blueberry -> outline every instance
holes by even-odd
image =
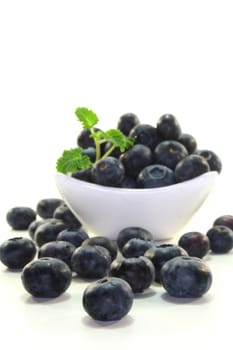
[[[144,254],[145,257],[151,260],[154,266],[155,270],[155,281],[159,283],[161,282],[161,269],[164,263],[169,260],[177,256],[186,256],[188,255],[186,251],[181,247],[177,245],[173,244],[159,244],[161,245],[154,246],[148,249]]]
[[[188,152],[190,154],[196,151],[197,147],[197,142],[195,138],[191,135],[186,133],[182,133],[178,140],[178,141],[184,145]]]
[[[48,222],[38,226],[38,227],[35,232],[34,239],[38,247],[39,247],[48,242],[56,240],[59,233],[60,232],[66,229],[67,229],[67,225],[62,222],[58,221],[59,222]]]
[[[215,219],[214,224],[213,222],[213,226],[218,225],[226,226],[233,230],[233,216],[231,215],[223,215]]]
[[[161,140],[161,139],[158,134],[157,129],[153,126],[149,124],[139,124],[132,129],[129,134],[129,137],[133,138],[135,140],[135,144],[139,144],[144,145],[151,149],[152,152],[157,145],[158,145]]]
[[[132,178],[136,179],[141,170],[152,163],[152,153],[149,147],[146,146],[141,144],[136,144],[126,151],[120,156],[120,159],[123,165],[124,165],[126,176],[132,177]]]
[[[200,297],[210,289],[212,282],[212,274],[208,266],[204,263],[202,259],[196,257],[184,256],[180,256],[169,260],[162,266],[161,271],[161,281],[163,286],[169,295],[178,298],[196,298]]]
[[[208,162],[202,157],[196,154],[191,154],[186,157],[179,162],[176,167],[174,171],[176,181],[179,182],[185,181],[194,178],[207,172],[210,170]]]
[[[111,260],[114,260],[116,257],[118,252],[118,248],[116,242],[113,240],[107,237],[103,236],[95,236],[88,238],[84,241],[83,240],[82,246],[86,246],[89,245],[93,246],[95,245],[102,246],[108,250],[110,254],[111,258]]]
[[[66,241],[72,244],[76,247],[78,247],[82,245],[83,241],[89,238],[89,236],[85,229],[82,228],[82,227],[78,229],[66,229],[58,233],[56,240],[59,240]]]
[[[141,293],[151,286],[152,282],[154,281],[155,275],[155,270],[152,262],[147,258],[143,256],[139,256],[141,257],[136,257],[119,259],[115,259],[112,263],[110,269],[110,275],[116,277],[121,278],[127,282],[128,282],[132,289],[133,293]]]
[[[122,152],[121,152],[119,147],[115,147],[113,151],[111,151],[110,156],[115,158],[119,158]],[[105,144],[104,151],[105,153],[109,151],[110,151],[111,147],[112,147],[112,143],[110,142],[106,142]]]
[[[120,251],[122,251],[123,247],[129,240],[133,238],[137,238],[152,241],[153,239],[153,237],[151,232],[141,227],[137,227],[129,226],[130,227],[126,227],[120,231],[117,235],[116,242]]]
[[[36,247],[33,241],[25,237],[14,237],[3,242],[0,246],[0,261],[6,266],[11,269],[20,269],[22,268],[34,258],[36,254]]]
[[[38,202],[36,207],[36,211],[39,216],[44,219],[51,218],[53,217],[53,214],[56,208],[64,203],[63,200],[62,200],[58,198],[45,198],[47,199],[43,199]]]
[[[207,236],[209,239],[210,244],[210,248],[213,253],[221,253],[219,254],[228,253],[233,247],[233,232],[229,227],[220,225],[215,225],[206,232]]]
[[[156,164],[154,165],[150,165],[144,168],[139,174],[137,180],[137,187],[140,188],[153,188],[167,186],[171,185],[175,183],[175,179],[173,170],[163,165]]]
[[[159,164],[165,165],[169,168],[174,169],[179,161],[186,157],[188,154],[188,152],[184,145],[183,146],[180,142],[173,140],[166,140],[161,142],[155,147],[153,155],[154,159],[154,163]]]
[[[202,149],[204,150],[197,150],[196,149],[195,154],[202,156],[208,163],[211,171],[216,171],[219,173],[221,173],[222,169],[222,163],[220,157],[214,152],[210,150]]]
[[[158,133],[163,139],[170,140],[178,140],[180,137],[182,133],[181,128],[176,117],[170,114],[165,114],[160,117],[157,122],[157,129]]]
[[[179,237],[178,245],[185,249],[189,256],[194,256],[200,258],[202,258],[207,255],[208,251],[209,253],[210,245],[209,240],[207,236],[199,232],[195,231],[193,231],[182,234],[180,238]]]
[[[46,257],[48,258],[41,258],[27,264],[24,268],[21,275],[22,282],[25,289],[29,293],[34,297],[43,298],[54,298],[59,296],[67,290],[71,283],[72,279],[72,273],[70,269],[66,263],[59,259]]]
[[[76,179],[88,182],[92,182],[92,167],[86,167],[88,168],[76,170],[75,172],[71,173],[71,177],[75,178]]]
[[[87,155],[90,159],[92,163],[94,163],[96,159],[96,148],[94,147],[89,147],[84,149],[83,149],[82,153],[83,155]]]
[[[146,250],[147,251],[150,247],[154,246],[155,242],[153,241],[147,241],[143,239],[137,238],[133,238],[129,240],[128,240],[126,244],[123,247],[121,252],[124,257],[126,258],[143,256]]]
[[[39,220],[35,220],[29,225],[28,230],[28,231],[30,238],[34,240],[35,236],[36,229],[41,225],[45,223],[55,223],[59,222],[62,223],[61,220],[56,219],[52,218],[48,218],[48,219]]]
[[[125,174],[125,170],[123,165],[122,164],[117,158],[112,157],[108,156],[110,157],[103,158],[99,160],[93,165],[92,170],[92,178],[94,183],[105,186],[109,186],[118,187],[123,179]]]
[[[51,257],[59,259],[63,261],[71,268],[71,257],[73,253],[76,248],[74,245],[68,242],[64,241],[53,241],[46,243],[41,246],[38,251],[38,258],[47,257]]]
[[[128,136],[131,130],[134,127],[140,123],[139,119],[135,114],[131,113],[126,113],[120,117],[118,122],[117,127],[124,135]]]
[[[28,207],[13,207],[7,212],[6,217],[7,223],[15,230],[27,230],[29,226],[32,222],[36,220],[36,213],[32,208]]]
[[[125,188],[131,189],[133,188],[137,188],[137,184],[136,179],[133,178],[129,176],[125,176],[121,182],[120,185],[120,187]]]
[[[74,228],[76,229],[81,227],[82,226],[81,223],[76,217],[70,209],[65,205],[61,205],[55,209],[53,216],[54,218],[60,220],[70,228]]]
[[[88,315],[92,317],[94,320],[101,321],[117,321],[121,319],[128,314],[132,307],[134,298],[132,290],[128,283],[120,278],[108,277],[89,284],[84,291],[82,300],[84,308]]]
[[[90,129],[82,129],[77,138],[77,145],[82,148],[85,149],[89,148],[90,147],[94,147],[95,149],[95,143],[93,137],[91,137],[91,133]],[[95,132],[101,130],[98,128],[94,128],[94,130]]]
[[[96,246],[86,245],[88,246],[83,246],[76,248],[71,258],[71,268],[73,272],[77,273],[78,276],[82,278],[92,279],[96,279],[101,278],[108,275],[110,267],[111,262],[111,258],[110,254],[108,250],[102,246]]]

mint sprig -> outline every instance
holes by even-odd
[[[111,129],[105,132],[100,130],[96,131],[94,127],[98,122],[99,120],[96,114],[91,110],[84,107],[80,107],[75,110],[75,114],[78,120],[81,122],[83,129],[89,129],[92,138],[94,139],[96,151],[96,161],[102,158],[109,156],[115,148],[120,148],[120,151],[123,152],[134,144],[134,139],[128,138],[118,129]],[[69,150],[65,150],[62,155],[57,161],[56,166],[57,171],[65,174],[89,167],[93,164],[88,156],[83,154],[83,150],[80,146]],[[111,142],[111,147],[101,157],[101,144]]]

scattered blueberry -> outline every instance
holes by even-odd
[[[146,251],[151,247],[155,245],[155,242],[153,241],[148,241],[143,239],[137,238],[132,238],[124,245],[121,252],[124,257],[126,258],[143,256],[145,252]]]
[[[67,225],[62,222],[58,221],[59,222],[48,222],[38,226],[35,232],[34,239],[38,247],[39,247],[48,242],[56,240],[59,233],[60,232],[66,229],[67,229]]]
[[[71,283],[72,279],[72,273],[70,269],[66,263],[59,259],[46,257],[48,258],[41,258],[27,264],[23,269],[21,275],[22,282],[24,287],[28,293],[34,297],[41,298],[54,298],[59,296],[67,290]]]
[[[45,223],[55,223],[59,222],[62,223],[62,221],[54,218],[50,218],[46,219],[36,220],[31,223],[28,228],[28,231],[30,238],[34,240],[35,236],[35,232],[37,228],[41,225]]]
[[[6,266],[10,269],[20,269],[22,268],[34,258],[36,254],[36,247],[34,243],[31,239],[24,237],[15,237],[7,240],[3,242],[0,246],[0,261]]]
[[[186,251],[181,247],[175,244],[168,244],[164,243],[166,244],[155,245],[147,250],[144,254],[145,257],[151,260],[154,266],[155,270],[155,281],[159,283],[161,282],[161,269],[164,263],[169,260],[177,256],[186,256],[188,255]]]
[[[84,291],[82,300],[84,308],[88,315],[92,317],[95,321],[117,321],[121,319],[128,314],[132,307],[133,303],[134,296],[131,288],[127,282],[119,278],[112,277],[108,277],[89,284]]]
[[[59,233],[56,239],[59,240],[66,241],[72,244],[76,247],[78,247],[82,245],[83,241],[84,241],[89,238],[89,236],[85,229],[81,227],[82,228],[76,229],[66,229],[60,232]]]
[[[64,203],[63,200],[62,200],[58,198],[45,198],[47,199],[43,199],[38,202],[36,207],[36,211],[39,216],[44,219],[51,218],[53,217],[53,214],[56,208]]]
[[[147,258],[143,256],[139,256],[141,257],[123,258],[117,259],[112,262],[110,270],[110,275],[116,277],[121,278],[129,283],[134,293],[143,293],[146,289],[150,287],[155,278],[155,270],[152,262]]]
[[[38,258],[47,257],[51,257],[59,259],[63,261],[71,268],[71,257],[73,253],[76,248],[74,245],[68,242],[64,241],[52,241],[42,245],[38,250]]]
[[[222,215],[215,219],[215,220],[213,224],[213,226],[218,225],[226,226],[233,230],[233,215]]]
[[[210,244],[210,248],[213,253],[218,253],[222,254],[227,253],[233,248],[233,232],[229,227],[220,225],[215,225],[206,232],[207,236],[209,239]]]
[[[196,257],[184,256],[179,256],[165,262],[162,267],[160,272],[161,276],[161,281],[163,286],[169,295],[178,298],[196,298],[200,297],[208,291],[211,286],[212,282],[212,275],[211,271],[208,266],[204,263],[202,259]]]
[[[118,233],[116,240],[116,242],[120,251],[122,251],[123,247],[129,240],[133,238],[137,238],[152,241],[153,239],[153,237],[151,232],[145,229],[140,227],[135,227],[131,226],[123,229]]]
[[[101,278],[108,275],[110,267],[111,262],[111,258],[110,254],[108,250],[102,246],[96,246],[87,245],[76,248],[71,258],[71,267],[72,271],[76,273],[79,277],[87,279],[96,279]]]
[[[194,256],[200,258],[202,258],[207,255],[208,251],[209,253],[210,245],[209,241],[208,236],[196,231],[193,231],[182,234],[180,238],[179,237],[178,245],[185,249],[189,256]]]
[[[110,254],[111,258],[111,260],[113,260],[117,257],[118,249],[117,245],[115,241],[107,237],[103,236],[94,236],[89,238],[87,238],[84,242],[83,240],[82,246],[86,246],[89,245],[93,246],[95,245],[102,246],[108,250]]]
[[[54,212],[53,217],[56,219],[60,220],[66,224],[69,228],[79,228],[82,226],[80,222],[75,216],[69,208],[65,205],[59,205]]]
[[[7,223],[15,230],[27,230],[29,226],[32,222],[36,220],[36,213],[32,208],[28,207],[13,207],[7,212],[6,217]]]

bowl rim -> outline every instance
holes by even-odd
[[[69,179],[70,182],[74,182],[74,184],[79,184],[80,186],[88,188],[106,192],[132,193],[136,194],[137,193],[141,193],[141,194],[145,193],[166,192],[175,189],[179,189],[180,187],[189,186],[194,182],[201,182],[207,178],[208,177],[215,179],[220,175],[217,171],[208,171],[194,178],[184,181],[176,183],[171,185],[154,188],[126,188],[106,186],[101,185],[74,178],[72,176],[58,172],[57,172],[55,176],[58,177],[62,177],[68,179]]]

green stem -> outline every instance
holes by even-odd
[[[104,158],[110,155],[116,147],[117,146],[113,145],[109,148],[109,150],[101,157]]]
[[[90,129],[91,134],[93,137],[95,143],[96,149],[96,161],[98,161],[101,157],[101,150],[99,141],[95,139],[97,138],[94,137],[94,129],[92,126]]]

